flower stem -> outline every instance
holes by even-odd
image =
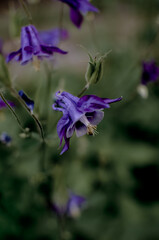
[[[19,0],[20,3],[22,7],[23,8],[26,15],[30,24],[33,24],[33,22],[31,14],[27,6],[27,5],[24,0]]]
[[[0,91],[0,96],[4,102],[7,106],[8,108],[12,113],[16,119],[22,131],[25,132],[25,130],[22,125],[19,119],[19,118],[14,110],[7,101],[1,92]]]
[[[81,97],[85,92],[86,91],[89,89],[89,83],[87,83],[80,93],[76,96]]]
[[[36,117],[34,113],[31,113],[30,109],[28,107],[18,94],[14,88],[9,88],[12,93],[16,98],[25,108],[29,114],[34,120],[39,130],[39,132],[41,136],[43,142],[45,141],[44,138],[44,133],[43,128],[40,122],[37,117]]]
[[[61,6],[60,7],[59,20],[59,29],[61,30],[63,27],[63,23],[64,11],[64,7],[63,3],[60,3]]]

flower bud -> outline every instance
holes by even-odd
[[[86,82],[90,84],[95,84],[100,81],[103,75],[103,66],[104,60],[106,57],[108,53],[107,53],[104,55],[99,57],[95,57],[94,60],[90,54],[89,55],[90,60],[88,64],[87,69],[85,76]]]

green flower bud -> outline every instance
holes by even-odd
[[[104,61],[108,54],[107,52],[105,55],[98,57],[94,57],[94,60],[90,54],[88,54],[90,59],[89,64],[88,62],[87,70],[85,76],[86,82],[89,84],[94,84],[98,83],[101,79],[103,75],[103,65]]]

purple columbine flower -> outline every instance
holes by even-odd
[[[104,113],[102,110],[105,108],[110,108],[109,104],[115,102],[120,101],[122,98],[113,99],[103,98],[98,97],[94,95],[86,95],[80,98],[77,97],[67,92],[57,92],[56,95],[56,100],[54,105],[52,106],[54,110],[63,112],[63,116],[62,117],[59,121],[57,125],[57,132],[60,139],[60,147],[64,138],[65,142],[65,143],[63,148],[60,154],[62,154],[69,149],[69,142],[75,130],[77,138],[78,137],[80,137],[86,134],[90,135],[94,135],[96,132],[97,124],[99,124],[103,118],[104,117]]]
[[[0,109],[5,108],[7,107],[3,100],[0,98]],[[15,107],[15,104],[13,102],[9,101],[8,100],[8,104],[12,107]]]
[[[156,81],[159,76],[159,67],[157,67],[156,63],[153,61],[149,62],[143,62],[143,68],[141,80],[141,84],[146,85],[150,82],[152,82]]]
[[[5,132],[3,132],[0,136],[0,142],[6,145],[10,145],[10,144],[12,140],[12,138]]]
[[[33,112],[34,106],[34,101],[29,98],[23,91],[24,90],[20,90],[18,93],[19,95],[23,100],[26,104],[30,110],[32,112]]]
[[[77,195],[71,192],[69,193],[69,197],[66,203],[66,204],[61,205],[59,204],[53,204],[53,209],[59,217],[64,216],[64,215],[70,217],[76,217],[80,215],[80,211],[85,203],[86,203],[86,199],[82,196]]]
[[[67,30],[63,29],[56,28],[54,29],[42,31],[39,31],[39,36],[41,41],[48,45],[58,46],[58,44],[59,44],[61,40],[65,40],[67,39],[69,35]]]
[[[46,44],[41,41],[37,30],[33,25],[27,25],[29,26],[22,27],[21,34],[21,48],[17,51],[10,53],[7,58],[7,62],[11,61],[13,59],[17,60],[15,61],[20,61],[22,65],[28,63],[28,62],[34,60],[32,59],[36,57],[39,59],[48,58],[52,56],[55,52],[62,54],[66,54],[67,52],[62,50],[59,48],[51,45],[51,46]]]
[[[72,21],[75,25],[76,27],[80,28],[81,25],[83,21],[83,15],[87,14],[90,11],[95,12],[99,12],[99,10],[90,3],[89,0],[58,0],[65,3],[68,5],[69,5],[70,9],[70,17]]]

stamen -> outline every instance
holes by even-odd
[[[90,124],[90,123],[87,118],[86,116],[82,116],[80,119],[80,120],[87,128],[87,134],[89,135],[93,135],[93,136],[98,134],[97,130],[96,132],[97,126],[95,125]]]
[[[97,130],[96,132],[97,127],[98,126],[89,124],[87,127],[87,134],[89,135],[93,135],[93,136],[98,134]]]
[[[40,69],[40,61],[37,57],[33,57],[33,66],[36,71],[39,71]]]

